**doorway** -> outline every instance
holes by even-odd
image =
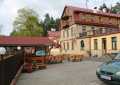
[[[102,53],[103,55],[106,54],[107,50],[107,42],[106,38],[102,38]]]

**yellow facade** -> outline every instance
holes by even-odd
[[[88,55],[90,51],[90,38],[86,38],[82,39],[79,38],[79,33],[83,31],[82,30],[83,26],[81,25],[77,25],[75,24],[70,27],[66,29],[62,30],[61,31],[61,36],[60,40],[61,46],[61,54],[65,54],[78,55],[83,55],[88,56]],[[84,43],[84,45],[85,45],[83,49],[81,49],[81,47],[80,43],[83,39]],[[87,31],[91,30],[91,27],[90,26],[86,26],[87,30]],[[97,27],[96,28],[97,30]]]
[[[89,32],[92,30],[93,26],[79,25],[73,24],[75,25],[73,25],[68,28],[61,30],[61,36],[60,40],[61,46],[61,54],[65,54],[78,55],[90,56],[91,53],[91,56],[98,55],[96,56],[101,56],[108,53],[112,53],[120,51],[120,33],[118,33],[106,35],[102,36],[104,35],[99,36],[83,37],[81,39],[79,33],[83,31],[81,30],[85,27],[83,26],[86,26],[87,35],[91,35],[92,33]],[[110,38],[115,37],[117,38],[117,42],[116,43],[117,49],[113,50],[112,47],[112,39]],[[102,46],[103,46],[102,39],[105,38],[106,40],[106,49],[103,49]],[[81,43],[79,43],[83,40],[84,42],[84,47],[85,48],[81,49]],[[95,45],[94,40],[97,39],[97,49],[95,49]],[[102,28],[105,28],[103,27],[98,27],[94,26],[94,29],[96,30]]]
[[[105,38],[106,40],[106,53],[112,53],[119,52],[120,50],[120,33],[115,33],[117,34],[112,34],[103,36],[93,37],[91,39],[91,53],[92,55],[96,55],[100,56],[105,54],[103,53],[105,53],[103,48],[101,47],[103,47],[102,43],[102,39]],[[116,42],[116,49],[114,49],[116,50],[112,49],[112,37],[116,37],[117,41]],[[96,51],[94,48],[95,44],[94,43],[94,39],[97,39],[98,43],[98,48]]]
[[[62,48],[61,53],[64,54],[69,54],[80,55],[84,55],[88,56],[88,54],[87,54],[90,50],[90,38],[86,38],[84,39],[74,39],[66,41],[65,41],[62,43],[60,44],[62,44]],[[82,40],[83,40],[85,45],[83,49],[81,48],[80,43]],[[69,46],[67,50],[67,48],[69,42]],[[64,46],[63,44],[64,42],[65,44]],[[64,48],[65,45],[65,49]],[[73,45],[72,46],[72,44],[73,44]]]
[[[61,54],[71,54],[76,55],[93,56],[97,55],[99,56],[106,55],[104,54],[118,52],[120,49],[120,33],[118,33],[118,31],[120,32],[120,17],[114,14],[106,13],[99,13],[95,12],[92,13],[88,11],[82,10],[78,8],[69,6],[67,8],[67,5],[64,9],[61,19],[61,26],[60,24],[61,32],[60,42],[61,46],[61,51],[60,49]]]

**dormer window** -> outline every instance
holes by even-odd
[[[68,20],[69,18],[69,16],[63,16],[62,19],[64,20]]]

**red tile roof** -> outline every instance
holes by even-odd
[[[40,45],[49,45],[53,43],[47,38],[49,37],[18,37],[4,36],[0,36],[0,45],[4,46],[2,45],[7,46],[14,46],[18,45],[23,46],[32,46],[35,45],[33,46]]]
[[[99,11],[96,13],[94,13],[92,9],[81,8],[72,6],[65,6],[64,11],[67,7],[68,8],[74,11],[78,11],[83,12],[90,13],[103,16],[107,16],[120,18],[120,14],[107,13],[101,12],[103,11]]]
[[[48,37],[60,37],[60,31],[54,31],[56,32],[48,31]]]

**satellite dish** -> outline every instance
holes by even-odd
[[[6,54],[6,50],[5,47],[0,47],[0,55],[5,55]]]

